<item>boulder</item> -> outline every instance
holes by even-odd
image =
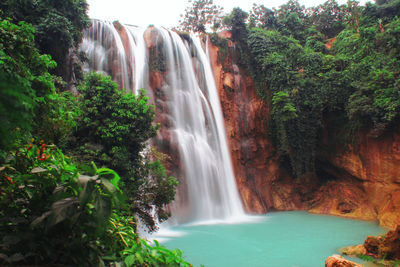
[[[362,245],[354,245],[356,246],[352,246],[341,248],[340,251],[343,255],[355,256],[360,255],[366,255],[367,252],[365,247]]]
[[[400,225],[398,225],[395,230],[389,231],[386,235],[382,237],[382,236],[378,237],[368,236],[364,243],[365,250],[367,255],[371,255],[378,258],[389,260],[400,260]]]
[[[381,242],[379,238],[372,236],[368,236],[365,241],[364,244],[364,246],[366,250],[366,254],[371,255],[377,257],[379,256],[379,249]]]
[[[379,253],[380,251],[380,256],[384,257],[389,260],[400,260],[400,224],[399,226],[398,224],[396,229],[388,232],[384,238],[381,243]]]
[[[362,267],[363,265],[358,264],[348,260],[339,255],[334,255],[329,257],[328,257],[325,262],[325,267]]]

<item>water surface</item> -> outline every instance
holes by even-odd
[[[324,266],[325,259],[332,254],[338,253],[337,249],[341,247],[359,244],[363,243],[368,235],[382,234],[386,231],[373,222],[360,221],[330,216],[313,215],[305,212],[277,212],[261,216],[257,216],[255,221],[249,223],[235,224],[189,225],[182,225],[171,229],[175,235],[166,234],[162,238],[162,233],[155,239],[161,239],[167,248],[178,248],[184,251],[185,258],[195,266],[203,264],[207,267],[217,266],[222,267],[226,266],[255,267],[259,266],[278,267],[289,267],[293,266],[310,267],[319,267]]]

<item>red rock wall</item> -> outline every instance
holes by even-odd
[[[353,179],[347,178],[348,182],[345,188],[340,188],[345,182],[339,183],[337,194],[332,196],[330,200],[322,201],[322,204],[314,208],[312,212],[340,215],[344,215],[333,202],[339,202],[339,196],[350,199],[349,195],[353,193],[354,202],[359,206],[351,212],[346,215],[350,217],[378,220],[380,225],[392,228],[397,224],[400,224],[400,135],[396,133],[389,133],[379,138],[369,137],[367,134],[363,133],[357,136],[357,143],[355,147],[350,146],[344,151],[336,148],[336,152],[324,155],[332,165],[343,173],[342,178],[346,176]]]
[[[263,214],[270,210],[283,210],[304,209],[300,198],[295,192],[289,176],[279,168],[278,160],[273,146],[269,138],[267,125],[269,114],[269,110],[257,94],[252,81],[232,60],[230,56],[225,57],[225,61],[221,62],[221,56],[218,48],[210,43],[209,47],[211,62],[224,116],[226,132],[230,148],[233,166],[238,188],[246,210],[251,213]]]

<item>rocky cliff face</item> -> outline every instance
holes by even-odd
[[[349,146],[345,149],[327,150],[331,153],[321,153],[321,157],[330,165],[325,169],[338,179],[336,182],[329,182],[321,188],[319,198],[311,212],[339,215],[364,219],[378,220],[380,225],[392,228],[397,224],[400,224],[400,135],[396,133],[388,133],[379,138],[371,137],[364,133],[357,135],[357,143],[353,146]],[[334,137],[330,136],[331,143]]]
[[[280,168],[275,150],[268,136],[268,127],[269,109],[257,94],[252,81],[232,60],[229,51],[223,51],[210,43],[209,49],[211,61],[218,90],[225,121],[225,126],[231,152],[231,156],[237,183],[246,210],[251,213],[261,214],[271,210],[296,210],[305,208],[294,186],[291,178]],[[233,44],[228,42],[228,50],[232,49]]]
[[[271,210],[293,210],[306,209],[313,213],[334,215],[367,220],[378,220],[382,226],[393,227],[400,222],[400,134],[388,134],[378,139],[360,133],[357,137],[357,144],[344,150],[338,147],[332,149],[336,136],[326,131],[325,136],[321,142],[322,151],[330,151],[319,154],[318,167],[321,171],[318,178],[311,174],[295,180],[280,167],[275,150],[268,136],[268,129],[269,109],[257,95],[251,78],[233,62],[229,49],[233,49],[233,44],[228,42],[228,51],[223,51],[218,47],[210,45],[210,55],[225,119],[226,132],[228,136],[235,173],[240,192],[247,211],[254,213],[264,213]],[[229,33],[223,33],[224,37],[229,37]]]

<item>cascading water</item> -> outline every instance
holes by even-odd
[[[235,183],[225,132],[223,118],[217,91],[212,71],[207,54],[203,50],[199,37],[193,35],[186,41],[182,40],[177,33],[164,29],[157,29],[157,38],[161,39],[160,52],[164,57],[165,70],[163,72],[164,79],[161,89],[165,98],[164,102],[167,107],[169,121],[167,126],[173,140],[178,146],[179,157],[183,166],[181,176],[185,180],[177,196],[178,200],[172,205],[172,217],[178,222],[215,220],[235,220],[244,214],[241,201]],[[89,70],[99,70],[111,75],[122,87],[136,91],[143,86],[148,90],[149,67],[146,45],[144,38],[144,30],[133,26],[119,25],[118,31],[113,24],[96,20],[90,30],[86,31],[81,49],[86,52],[89,59]]]
[[[190,213],[188,217],[192,220],[207,220],[219,218],[224,219],[237,216],[243,213],[240,199],[237,192],[225,135],[221,109],[214,80],[208,59],[201,47],[199,38],[192,36],[193,52],[176,33],[161,29],[169,72],[167,78],[168,86],[165,90],[171,100],[174,122],[174,130],[185,166],[188,188],[188,202]],[[206,82],[202,88],[195,76],[194,68]],[[196,56],[194,60],[191,56],[191,52]]]
[[[117,23],[117,29],[114,24],[110,22],[97,20],[92,20],[92,27],[85,31],[83,40],[80,49],[87,55],[88,63],[85,67],[85,71],[99,71],[109,75],[123,88],[136,93],[138,89],[147,87],[148,70],[146,45],[143,36],[145,29],[127,25],[123,26]],[[124,45],[124,38],[128,40],[129,46]]]

